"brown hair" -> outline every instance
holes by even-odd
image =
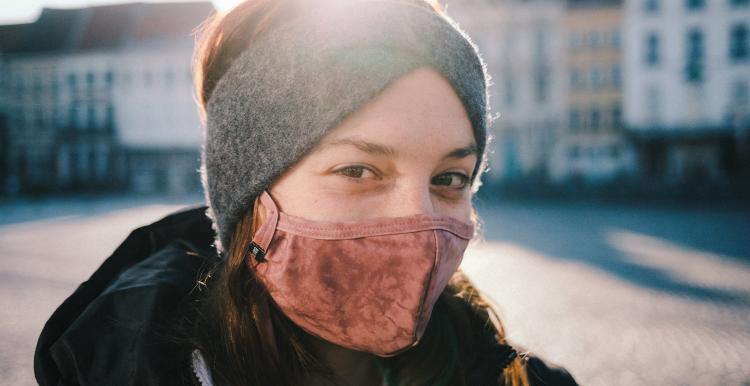
[[[250,242],[261,221],[257,198],[252,208],[240,220],[234,230],[228,250],[228,258],[213,268],[201,282],[208,284],[208,293],[199,306],[192,328],[190,343],[201,351],[211,370],[216,385],[252,384],[257,385],[292,385],[301,383],[307,373],[315,372],[329,377],[333,372],[315,357],[306,343],[305,333],[275,307],[264,287],[246,264]],[[485,302],[471,282],[459,271],[454,276],[436,304],[426,330],[419,344],[397,356],[379,360],[391,385],[429,385],[439,379],[445,384],[465,385],[472,363],[485,359],[480,348],[482,341],[480,332],[489,332],[500,343],[507,343],[503,326],[493,308]],[[224,15],[214,14],[198,28],[199,38],[193,60],[194,84],[201,120],[205,124],[206,104],[216,84],[235,58],[256,39],[274,26],[304,9],[295,5],[306,0],[246,0]],[[507,386],[529,386],[523,359],[519,355],[499,375]],[[426,0],[399,0],[431,7],[438,13],[445,12],[440,5]],[[474,320],[485,321],[482,325],[474,325]],[[494,383],[498,380],[488,380],[482,384]],[[472,221],[479,221],[474,211]]]

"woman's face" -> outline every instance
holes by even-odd
[[[477,161],[476,144],[469,119],[459,98],[448,81],[432,67],[422,67],[400,78],[380,94],[327,133],[315,148],[273,183],[269,190],[282,212],[316,221],[355,221],[378,217],[392,217],[416,214],[448,215],[470,223],[471,205],[471,174]]]

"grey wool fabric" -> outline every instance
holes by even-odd
[[[430,5],[420,0],[311,1],[316,5],[302,17],[290,19],[261,36],[236,58],[218,82],[208,101],[200,173],[208,208],[207,214],[217,235],[215,247],[224,259],[235,227],[241,217],[252,208],[254,199],[279,176],[314,147],[325,133],[376,96],[390,84],[413,69],[428,65],[433,66],[451,83],[462,101],[472,124],[480,156],[472,176],[472,185],[486,167],[487,128],[491,123],[489,96],[490,75],[475,45],[455,21],[432,10]]]

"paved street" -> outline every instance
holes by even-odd
[[[733,208],[691,208],[621,205],[600,205],[517,202],[493,207],[481,206],[480,212],[485,221],[486,243],[467,256],[463,267],[498,305],[511,338],[549,359],[565,366],[583,385],[750,385],[750,236],[750,211]]]
[[[36,201],[28,200],[0,203],[0,316],[3,325],[0,331],[0,385],[36,385],[33,374],[33,354],[37,338],[46,320],[60,303],[75,290],[126,237],[133,228],[151,222],[169,212],[189,203],[202,201],[200,197],[169,199],[154,197],[117,196],[105,199],[90,197]]]
[[[497,204],[479,203],[486,239],[471,245],[462,267],[497,306],[511,340],[553,362],[564,366],[584,385],[750,385],[750,278],[750,208],[688,207],[651,205],[599,204],[517,201]],[[40,329],[55,307],[66,298],[133,229],[187,204],[201,202],[201,196],[173,198],[117,196],[109,198],[0,202],[0,321],[0,384],[33,385],[32,352]]]

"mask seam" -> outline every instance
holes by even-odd
[[[470,240],[471,238],[460,232],[444,227],[432,227],[428,226],[414,229],[410,229],[406,231],[401,230],[383,231],[376,231],[366,233],[362,232],[356,233],[352,233],[349,231],[343,231],[339,232],[333,231],[328,232],[324,230],[306,229],[302,232],[298,229],[292,229],[280,226],[277,229],[294,235],[325,240],[338,240],[355,239],[367,237],[374,237],[410,233],[414,233],[422,231],[429,231],[444,230],[466,240]]]
[[[431,217],[421,214],[403,217],[387,217],[364,220],[365,224],[361,222],[354,222],[350,224],[345,222],[331,222],[323,221],[321,225],[309,224],[314,221],[291,215],[282,212],[268,191],[264,190],[261,194],[261,201],[267,206],[266,210],[268,215],[272,217],[273,230],[266,231],[268,218],[258,231],[266,230],[265,234],[260,234],[260,246],[266,250],[270,247],[270,243],[274,233],[278,229],[292,234],[319,239],[353,239],[365,237],[417,232],[421,231],[441,229],[450,232],[459,237],[469,240],[473,237],[473,224],[464,222],[449,216],[442,216],[438,218]],[[342,229],[337,228],[342,226],[348,228]]]
[[[318,221],[297,217],[283,212],[283,222],[288,223],[284,225],[315,228],[324,228],[331,225],[354,225],[368,227],[377,227],[390,226],[395,223],[398,224],[420,224],[425,222],[443,224],[463,226],[468,224],[449,216],[430,216],[422,214],[402,217],[385,217],[365,219],[361,221],[338,222],[320,221],[322,224],[318,226],[310,226],[299,223],[306,222],[316,222]],[[359,225],[363,223],[365,225]]]
[[[433,237],[435,244],[435,253],[432,268],[426,280],[427,280],[420,304],[419,310],[417,316],[417,323],[420,323],[419,317],[424,313],[427,306],[427,298],[429,294],[430,286],[431,282],[432,282],[439,263],[440,249],[437,234],[433,229]],[[430,318],[426,318],[424,322],[425,323],[424,327],[425,331]],[[417,331],[415,329],[415,334],[414,338],[416,338]]]

